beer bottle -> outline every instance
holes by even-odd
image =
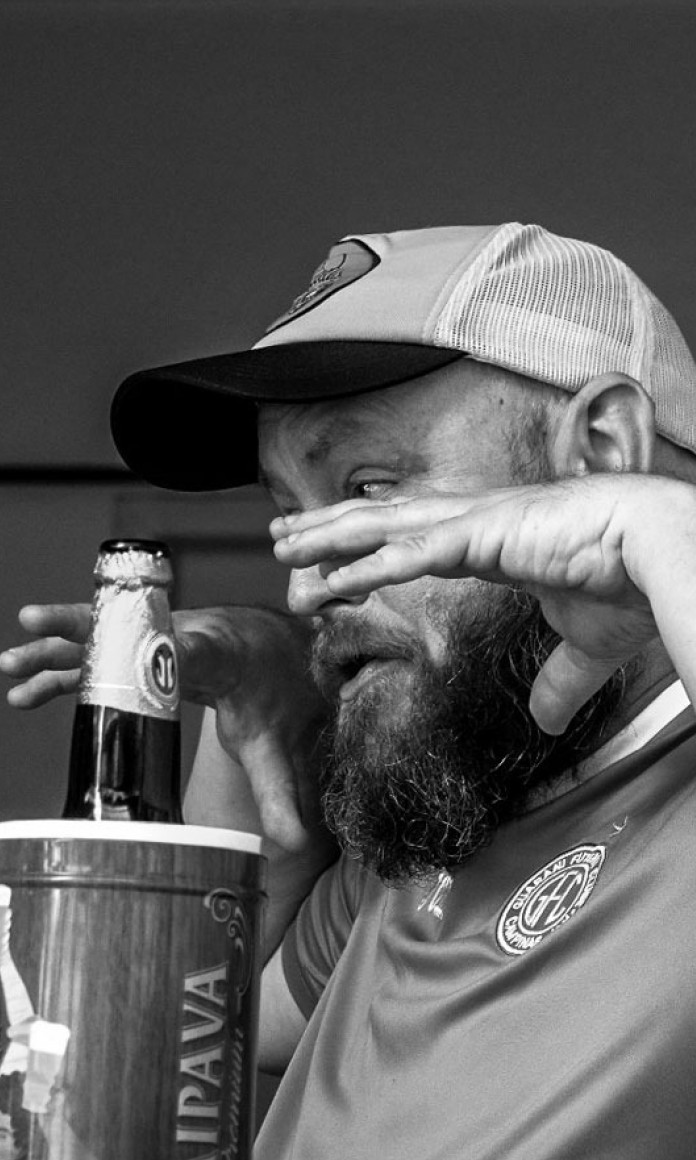
[[[169,598],[173,574],[168,549],[163,543],[141,540],[109,540],[101,544],[94,573],[96,586],[74,720],[67,797],[62,816],[71,818],[182,823],[180,800],[180,737],[178,676]]]

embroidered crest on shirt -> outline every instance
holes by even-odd
[[[606,855],[606,845],[583,844],[561,854],[535,872],[513,894],[503,909],[497,925],[496,935],[499,946],[509,955],[519,956],[534,947],[544,938],[569,920],[588,900],[595,886]]]
[[[418,911],[425,909],[427,913],[433,914],[438,919],[442,921],[444,916],[443,903],[453,884],[453,878],[447,871],[441,870],[436,883],[429,893],[422,899],[417,908]]]

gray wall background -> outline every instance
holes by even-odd
[[[286,307],[336,238],[347,232],[510,220],[532,221],[610,247],[634,267],[673,312],[693,346],[696,342],[696,151],[694,144],[696,5],[669,0],[302,0],[81,0],[0,3],[0,197],[1,213],[0,352],[3,404],[0,431],[0,644],[17,640],[16,609],[27,600],[89,598],[97,542],[112,531],[191,526],[178,596],[185,602],[246,598],[249,583],[233,564],[253,540],[254,589],[280,600],[282,579],[262,556],[263,509],[221,499],[213,525],[190,553],[201,511],[178,497],[157,500],[120,471],[108,432],[108,402],[121,377],[140,366],[246,346]],[[72,707],[65,702],[27,716],[0,706],[0,817],[35,816],[60,811]]]

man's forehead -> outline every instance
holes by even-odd
[[[396,423],[407,427],[417,419],[432,420],[443,413],[454,400],[461,400],[480,376],[482,366],[460,360],[456,363],[405,382],[356,394],[310,402],[264,403],[259,406],[259,432],[262,437],[292,429],[310,432],[318,439],[345,439],[382,426],[388,430]]]
[[[404,393],[388,390],[318,403],[266,404],[259,408],[259,440],[261,455],[269,451],[280,441],[290,440],[298,458],[311,465],[319,465],[332,452],[352,443],[358,445],[368,435],[377,439],[397,442],[400,431],[408,432],[407,409]]]
[[[493,443],[513,417],[504,404],[514,398],[513,410],[517,413],[525,394],[516,383],[501,382],[499,369],[462,361],[405,383],[353,396],[308,403],[282,403],[262,404],[259,411],[259,457],[263,482],[282,461],[285,468],[316,470],[334,458],[363,453],[397,462],[447,452],[460,440],[463,452],[479,454],[479,444]]]

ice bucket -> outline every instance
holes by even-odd
[[[260,942],[265,864],[256,835],[204,827],[62,820],[0,823],[0,1160],[249,1160],[253,1140]]]

